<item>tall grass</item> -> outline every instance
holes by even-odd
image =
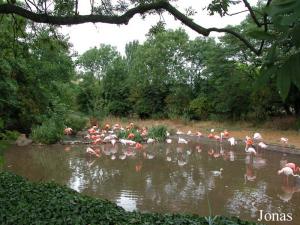
[[[149,129],[148,136],[150,138],[152,138],[156,140],[161,142],[165,140],[167,136],[166,137],[167,127],[163,125],[157,125],[159,126],[154,126]]]
[[[63,135],[64,125],[63,123],[52,118],[48,119],[47,119],[39,126],[37,126],[32,129],[31,138],[36,142],[46,144],[52,144],[56,143],[62,139]]]

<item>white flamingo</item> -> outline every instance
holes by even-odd
[[[259,142],[258,145],[259,146],[264,149],[266,149],[268,147],[265,143],[261,142]]]
[[[148,144],[156,142],[155,141],[155,140],[151,138],[148,138],[147,142]]]
[[[262,140],[262,137],[260,133],[255,133],[253,137],[255,140]]]
[[[254,147],[250,146],[249,147],[247,146],[246,145],[245,152],[248,153],[256,155],[256,151]]]
[[[178,140],[178,144],[188,144],[188,141],[182,138],[179,138]]]
[[[223,167],[222,169],[221,167],[219,171],[211,171],[212,175],[215,176],[221,176],[223,171]]]
[[[112,139],[111,142],[111,143],[114,147],[116,143],[116,139]]]
[[[280,142],[281,142],[285,144],[289,143],[288,142],[288,138],[282,137],[280,138]]]
[[[166,139],[166,142],[170,144],[171,142],[172,144],[172,139]]]
[[[237,142],[234,137],[232,137],[228,139],[228,143],[229,142],[231,146],[233,146],[237,144]]]

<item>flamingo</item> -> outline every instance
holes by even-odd
[[[196,148],[196,149],[198,153],[202,152],[201,146],[197,145]]]
[[[219,171],[211,171],[212,175],[215,176],[221,176],[223,171],[223,167],[222,169],[221,167]]]
[[[116,143],[116,139],[112,139],[111,142],[111,143],[114,147]]]
[[[187,133],[187,135],[192,135],[192,132],[189,130]]]
[[[172,144],[172,139],[166,139],[166,142],[170,144],[171,142]]]
[[[128,136],[129,139],[132,139],[136,136],[132,133],[129,133]]]
[[[288,167],[292,169],[294,173],[299,172],[300,172],[300,168],[298,166],[297,167],[295,163],[287,163],[287,165],[286,163],[284,167]]]
[[[172,159],[170,156],[167,156],[166,159],[166,161],[170,162]]]
[[[215,135],[212,137],[216,140],[221,141],[221,137],[219,135]]]
[[[155,141],[155,140],[151,138],[148,138],[147,142],[148,144],[156,142]]]
[[[254,138],[256,140],[262,140],[262,137],[260,133],[254,133],[253,139]]]
[[[188,144],[188,141],[182,138],[179,138],[178,140],[178,144]]]
[[[120,124],[116,123],[113,127],[112,129],[115,130],[120,129]]]
[[[259,142],[258,145],[259,146],[264,149],[266,149],[268,147],[265,143],[261,142]]]
[[[176,134],[179,135],[185,134],[179,130],[177,130]]]
[[[300,176],[293,173],[293,169],[289,167],[283,167],[282,169],[278,171],[278,175],[283,174],[286,176],[286,183],[288,183],[288,178],[289,176],[300,177]]]
[[[282,194],[278,194],[278,196],[282,201],[287,202],[292,199],[294,193],[296,192],[300,192],[300,188],[299,184],[295,184],[297,185],[285,185],[281,187],[283,192]]]
[[[166,132],[166,136],[169,137],[170,135],[170,134],[167,130]]]
[[[126,154],[123,154],[119,156],[119,159],[124,160],[126,158]]]
[[[286,176],[286,182],[288,182],[288,178],[289,176],[300,177],[299,175],[294,174],[293,169],[289,167],[283,167],[282,169],[278,171],[278,175],[283,174]]]
[[[246,153],[248,153],[256,155],[256,151],[254,147],[250,146],[252,147],[246,147],[245,149]]]
[[[197,132],[196,135],[199,137],[203,136],[201,132]]]
[[[248,153],[256,155],[256,151],[254,147],[253,146],[253,142],[251,138],[247,140],[246,143],[245,152]]]
[[[288,138],[282,137],[280,138],[280,142],[281,142],[285,144],[289,143],[288,142]]]
[[[95,155],[96,157],[100,157],[100,156],[93,148],[89,147],[86,149],[86,152],[90,154],[91,155]]]
[[[143,145],[139,143],[136,143],[135,148],[135,149],[139,150],[143,148]]]
[[[132,145],[136,144],[136,142],[131,140],[124,139],[120,139],[120,143],[124,145],[128,145],[126,144]]]
[[[213,139],[214,137],[214,136],[211,132],[208,136],[208,138]]]
[[[237,143],[237,142],[234,137],[232,137],[228,139],[228,143],[229,141],[231,146],[238,144]]]
[[[72,128],[68,127],[64,129],[64,134],[67,135],[71,135],[73,131]]]
[[[146,158],[151,160],[152,159],[154,158],[154,155],[150,154],[146,154]]]
[[[187,164],[187,162],[183,160],[180,160],[180,158],[177,162],[179,166],[183,166]]]
[[[218,152],[215,152],[213,155],[214,158],[218,158],[222,155]]]
[[[207,152],[209,156],[213,156],[213,155],[215,151],[212,149],[211,149]]]
[[[102,143],[102,139],[100,138],[98,138],[96,139],[91,143],[95,145],[98,144]]]
[[[226,130],[224,130],[224,136],[225,138],[229,138],[229,132]]]

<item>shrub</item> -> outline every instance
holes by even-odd
[[[61,139],[63,136],[64,125],[62,122],[52,118],[48,119],[46,119],[41,125],[33,128],[32,130],[31,137],[33,140],[33,141],[45,144],[52,144],[56,143],[61,140]]]
[[[158,141],[164,141],[166,138],[167,127],[163,125],[157,125],[159,126],[154,126],[150,128],[148,133],[148,137],[152,138]]]
[[[66,115],[65,122],[65,124],[67,127],[71,127],[72,129],[75,133],[84,129],[86,126],[88,122],[88,118],[86,116],[78,114],[73,113],[71,114]]]
[[[131,133],[135,134],[134,135],[134,138],[131,140],[138,142],[142,142],[143,140],[143,138],[139,132],[135,129],[131,129],[129,130],[119,131],[117,134],[118,138],[124,139],[128,139],[128,135]]]
[[[179,225],[183,224],[200,225],[208,225],[206,218],[195,215],[173,214],[144,213],[134,212],[127,212],[122,208],[111,202],[82,195],[71,189],[54,183],[32,183],[19,176],[6,172],[0,173],[0,223],[3,224],[91,224],[116,224],[120,225],[135,224],[168,224]],[[243,221],[234,217],[230,218],[218,216],[214,218],[214,225],[236,224],[237,225],[254,225],[257,223]]]
[[[190,102],[190,110],[193,117],[193,118],[198,119],[207,119],[207,118],[209,114],[209,110],[210,106],[209,107],[208,99],[206,97],[200,96],[194,99]]]

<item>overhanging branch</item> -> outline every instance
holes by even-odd
[[[12,13],[28,19],[35,22],[40,23],[45,23],[55,25],[69,25],[80,24],[90,22],[95,23],[102,22],[100,23],[119,24],[127,24],[132,17],[137,14],[143,14],[149,11],[154,10],[160,10],[164,9],[188,27],[200,34],[205,36],[209,36],[210,32],[217,32],[228,33],[233,35],[241,41],[253,52],[257,55],[260,55],[261,51],[256,49],[246,38],[239,33],[230,29],[224,28],[205,28],[196,23],[191,19],[172,6],[169,2],[163,0],[148,4],[143,4],[136,7],[130,9],[125,13],[119,16],[115,15],[97,15],[93,14],[89,15],[79,15],[75,13],[75,15],[67,16],[59,16],[51,15],[44,13],[36,13],[13,4],[0,4],[0,14],[10,14]]]

